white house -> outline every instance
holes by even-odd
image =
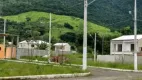
[[[29,41],[25,40],[20,42],[19,41],[18,48],[29,48],[29,49],[33,48],[37,48],[38,43],[39,44],[46,43],[48,46],[49,44],[50,43],[40,40],[31,40]]]
[[[71,46],[67,43],[57,43],[53,45],[55,46],[55,52],[58,53],[69,53],[71,50]]]
[[[123,35],[125,36],[121,36],[117,38],[111,40],[110,49],[110,54],[133,54],[134,48],[134,35]],[[137,45],[138,43],[137,47],[137,51],[138,53],[142,52],[142,35],[137,35]]]

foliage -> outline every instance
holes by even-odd
[[[124,35],[129,35],[133,33],[132,29],[128,26],[129,27],[125,27],[121,29],[120,28],[120,32]]]
[[[14,34],[19,35],[21,40],[39,40],[39,39],[47,41],[50,39],[48,39],[49,35],[49,13],[42,12],[30,11],[32,12],[28,12],[16,15],[10,16],[5,16],[2,18],[7,19],[8,19],[7,25],[8,31],[7,29],[7,33],[12,34]],[[51,40],[53,44],[60,41],[61,40],[65,42],[67,42],[71,44],[71,46],[77,46],[77,50],[80,52],[82,52],[83,36],[83,20],[79,18],[70,16],[58,15],[52,14],[52,40]],[[97,49],[100,54],[101,52],[102,37],[109,37],[111,38],[106,41],[108,41],[115,37],[119,36],[120,34],[119,32],[115,31],[112,32],[109,28],[106,28],[102,26],[94,24],[95,23],[88,22],[88,42],[89,47],[88,51],[91,53],[93,50],[91,49],[95,48],[93,46],[93,40],[89,35],[90,34],[92,34],[93,37],[95,32],[96,34],[97,32]],[[104,47],[104,49],[108,49],[109,48],[109,44],[110,43],[106,43],[106,45],[107,47]],[[65,25],[66,22],[66,26],[70,26],[74,28],[71,29],[64,27]],[[106,54],[109,54],[109,50],[107,50],[103,52]]]
[[[33,0],[0,0],[1,3],[0,4],[1,7],[0,8],[1,12],[0,13],[2,15],[13,15],[17,14],[34,10],[37,11],[49,12],[62,15],[76,16],[77,17],[83,18],[83,4],[84,4],[82,0],[35,0],[37,1]],[[130,13],[128,12],[131,11],[133,12],[133,0],[100,0],[96,1],[88,6],[88,20],[96,23],[100,25],[101,25],[117,29],[127,26],[133,27],[133,19],[132,21],[133,14],[128,14]],[[141,11],[142,12],[141,6],[142,2],[141,0],[138,0],[137,5],[138,8],[138,28],[142,29],[141,26],[141,25],[142,24],[140,20],[142,19]],[[92,0],[88,0],[88,4],[90,1]]]
[[[68,23],[64,23],[64,27],[71,29],[73,29],[73,27]]]
[[[71,32],[68,32],[60,36],[61,40],[68,42],[72,42],[75,43],[76,41],[76,34]]]
[[[41,61],[47,61],[49,59],[42,56],[21,56],[21,59],[28,59]]]
[[[65,66],[55,66],[50,64],[46,65],[38,65],[34,64],[22,63],[10,62],[4,61],[0,61],[1,66],[0,67],[0,73],[1,71],[0,75],[1,77],[14,76],[18,76],[33,75],[42,75],[47,74],[45,75],[50,74],[63,74],[72,73],[76,73],[85,72],[80,69],[82,68],[70,66],[63,67]]]
[[[37,44],[37,49],[44,50],[46,50],[48,47],[47,43],[40,43],[42,44]]]

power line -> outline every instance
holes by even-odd
[[[130,21],[130,19],[127,20],[118,22],[110,24],[108,24],[109,26],[114,25],[125,22]]]
[[[88,3],[88,6],[91,4],[97,0],[92,0],[92,1]]]
[[[79,3],[74,5],[70,7],[67,8],[72,8],[81,4],[83,3],[81,2]]]

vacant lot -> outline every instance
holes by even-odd
[[[40,65],[25,63],[10,62],[6,61],[0,61],[0,77],[9,76],[16,76],[31,75],[35,75],[50,74],[59,74],[74,73],[78,73],[83,72],[80,67],[67,66],[63,66],[59,65],[60,66],[55,66],[50,64],[46,65]]]

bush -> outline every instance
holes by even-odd
[[[73,25],[72,27],[69,23],[64,23],[64,27],[69,29],[73,29]]]

